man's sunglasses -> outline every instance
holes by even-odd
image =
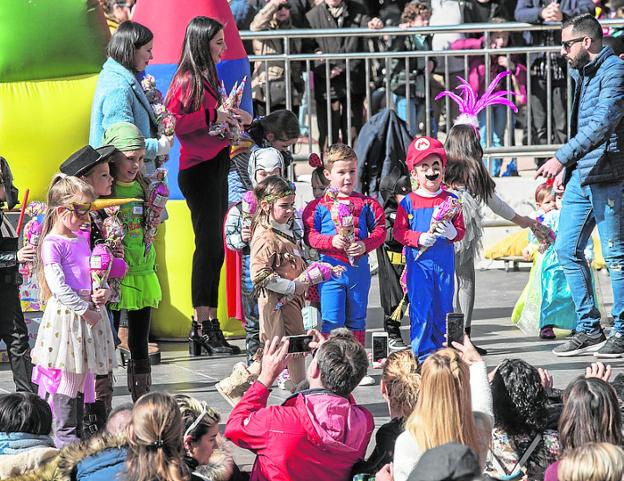
[[[569,51],[572,46],[576,43],[583,41],[583,40],[588,37],[585,36],[577,38],[566,41],[562,41],[562,48],[567,51]]]
[[[65,208],[69,211],[73,213],[80,217],[84,217],[85,216],[89,213],[91,209],[92,203],[71,203],[70,205]]]
[[[280,5],[278,10],[284,9],[289,10],[291,9],[291,5],[286,3],[287,4],[282,4]]]

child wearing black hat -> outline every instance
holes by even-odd
[[[12,184],[12,175],[7,160],[0,156],[0,307],[0,337],[6,345],[14,381],[17,391],[36,392],[31,382],[32,370],[28,332],[20,304],[19,289],[22,280],[18,270],[18,263],[33,262],[36,256],[35,249],[32,245],[27,245],[18,251],[18,240],[13,229],[4,219],[2,207],[6,204],[9,210],[18,203],[17,190]]]
[[[404,247],[393,238],[394,223],[398,206],[403,199],[411,190],[411,184],[406,167],[402,164],[397,164],[380,183],[380,193],[382,197],[386,223],[386,241],[377,251],[379,283],[381,303],[384,313],[384,328],[388,335],[388,344],[390,351],[402,350],[408,347],[403,341],[400,330],[403,309],[400,305],[404,295],[400,280],[405,264],[405,257],[402,252]],[[393,313],[398,310],[398,319],[393,319]]]
[[[106,145],[96,149],[87,145],[71,155],[60,167],[60,171],[66,175],[78,177],[93,187],[97,198],[111,196],[113,179],[110,173],[109,163],[118,151],[114,146]],[[85,429],[87,434],[103,429],[109,414],[112,409],[113,385],[113,375],[110,373],[97,375],[95,381],[95,402],[86,404]],[[108,216],[104,210],[89,211],[91,226],[89,230],[90,244],[92,250],[97,243],[102,243],[107,236],[104,230],[104,221]],[[114,260],[117,269],[111,269],[110,287],[114,287],[117,281],[112,279],[117,276],[123,276],[127,270],[127,265],[123,258],[123,246],[113,250]]]

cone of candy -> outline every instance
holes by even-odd
[[[439,224],[445,221],[452,221],[461,211],[461,201],[457,198],[450,196],[448,196],[443,202],[435,207],[432,217],[429,230],[428,232],[431,234],[435,233]],[[419,249],[420,250],[416,256],[416,260],[429,248],[424,246]]]
[[[95,245],[90,257],[90,268],[92,287],[92,291],[108,288],[108,277],[112,267],[113,261],[113,256],[111,250],[105,242],[103,242]]]
[[[355,233],[354,222],[352,212],[352,206],[350,202],[346,202],[336,201],[332,206],[332,217],[336,225],[337,233],[346,238],[350,246],[355,240]],[[348,255],[349,263],[353,266],[355,262],[355,257]]]
[[[228,95],[225,88],[225,84],[221,81],[218,91],[220,99],[219,111],[226,112],[239,108],[243,95],[247,77],[245,76],[239,85],[237,81]],[[216,122],[210,126],[209,131],[210,135],[231,140],[232,144],[236,145],[240,139],[240,132],[238,126],[225,123],[216,123]]]
[[[313,286],[329,280],[333,277],[339,277],[344,273],[345,269],[343,266],[334,266],[325,262],[313,262],[296,279],[299,282],[303,282]],[[276,312],[288,301],[288,296],[283,296],[278,302],[275,307]]]
[[[119,206],[111,206],[104,209],[107,216],[103,221],[102,233],[106,244],[113,253],[121,248],[125,234],[122,222],[118,216]],[[109,287],[111,290],[111,295],[110,302],[119,302],[121,280],[125,272],[116,273],[113,264],[108,282]],[[125,263],[123,259],[118,259]]]
[[[242,228],[251,227],[254,215],[257,209],[257,201],[252,191],[246,191],[242,198],[242,203],[241,207],[242,213]]]
[[[164,100],[161,92],[156,87],[156,80],[152,75],[146,74],[141,81],[141,85],[154,113],[156,119],[157,129],[157,136],[159,137],[163,135],[170,137],[174,135],[175,121],[175,117],[168,110],[164,104]],[[162,155],[157,157],[157,160],[161,163],[168,160],[169,155]]]
[[[32,218],[24,227],[24,243],[32,246],[37,247],[40,240],[42,229],[43,218],[46,208],[46,204],[42,202],[31,202],[26,209],[25,213]],[[32,273],[35,266],[35,262],[20,263],[19,272],[25,277],[29,277]]]
[[[155,171],[153,175],[149,178],[150,182],[146,193],[145,210],[145,228],[144,232],[145,252],[145,257],[149,253],[159,225],[161,221],[161,217],[167,201],[169,197],[169,190],[166,181],[167,169],[160,168]]]
[[[531,229],[534,236],[535,236],[539,243],[538,251],[543,254],[556,240],[556,235],[554,231],[544,224],[538,221],[539,222],[532,224]]]
[[[305,271],[300,274],[297,279],[300,282],[305,282],[311,285],[316,285],[326,281],[334,277],[340,277],[346,269],[342,266],[334,266],[325,262],[313,262],[307,267]]]

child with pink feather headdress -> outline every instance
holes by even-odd
[[[502,72],[509,71],[508,78],[510,87],[515,94],[513,100],[517,105],[526,104],[526,87],[527,75],[526,68],[519,59],[513,56],[493,54],[488,56],[478,55],[469,55],[469,65],[467,81],[474,92],[483,95],[487,88],[489,82]],[[487,48],[494,49],[502,49],[509,46],[509,31],[496,31],[490,33],[488,45],[485,36],[478,38],[467,38],[459,39],[452,43],[450,48],[457,50],[467,50]],[[490,123],[492,134],[491,147],[501,147],[504,143],[504,136],[507,129],[508,110],[502,105],[491,105],[490,110]],[[486,134],[486,110],[481,110],[477,116],[480,126],[481,145],[485,148]],[[503,158],[494,158],[492,162],[492,175],[496,177],[501,174]],[[517,175],[516,160],[512,158],[503,176]],[[490,23],[505,23],[503,18],[493,17]],[[495,86],[494,92],[505,90],[505,84]],[[513,135],[514,116],[512,112],[511,119],[511,135]],[[490,78],[486,74],[486,59],[489,64]]]
[[[475,286],[474,260],[480,249],[483,232],[481,207],[484,203],[496,214],[524,228],[532,226],[535,222],[528,217],[518,215],[514,210],[497,195],[495,182],[489,174],[483,162],[483,151],[480,140],[478,115],[489,106],[502,106],[517,111],[517,106],[508,98],[515,93],[504,90],[496,90],[499,82],[512,72],[507,71],[499,73],[480,97],[466,80],[459,76],[459,95],[446,91],[439,94],[435,100],[447,95],[458,104],[460,114],[447,136],[445,147],[447,158],[445,181],[446,187],[462,199],[465,230],[464,238],[455,244],[455,273],[457,280],[457,288],[454,303],[456,312],[464,312],[466,334],[471,335],[471,323],[474,304]]]

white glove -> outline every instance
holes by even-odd
[[[455,227],[451,221],[446,220],[439,224],[436,229],[436,232],[439,237],[444,237],[450,240],[454,239],[457,235],[457,231]]]
[[[430,247],[436,242],[437,238],[438,237],[434,234],[426,233],[421,233],[418,240],[418,244],[422,247]]]
[[[157,154],[159,156],[166,155],[168,154],[170,150],[172,145],[169,137],[163,135],[158,139],[158,143]]]

